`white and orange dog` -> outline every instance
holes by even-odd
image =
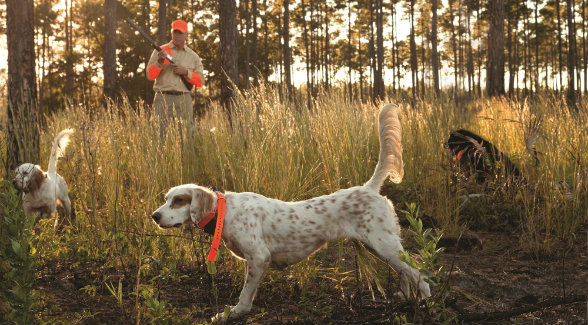
[[[60,175],[56,173],[56,167],[58,159],[64,155],[65,149],[69,142],[69,137],[73,133],[73,129],[65,129],[55,137],[51,152],[49,164],[47,172],[45,172],[37,165],[30,163],[25,163],[16,168],[15,173],[14,184],[18,189],[22,191],[23,207],[25,212],[30,215],[37,214],[36,221],[45,217],[49,217],[56,212],[58,200],[65,209],[66,217],[71,219],[71,205],[66,182]]]
[[[341,238],[361,241],[375,254],[402,275],[401,289],[404,294],[409,295],[409,278],[418,286],[420,293],[427,298],[431,295],[429,286],[419,272],[400,260],[398,252],[403,250],[397,217],[391,202],[378,193],[388,175],[396,184],[402,180],[403,172],[401,129],[396,104],[387,104],[379,114],[380,155],[373,177],[364,185],[338,191],[334,193],[299,202],[284,202],[253,193],[225,193],[226,211],[222,235],[225,245],[235,256],[246,260],[246,279],[237,305],[231,308],[230,317],[236,317],[250,311],[255,294],[263,274],[271,266],[281,267],[301,261],[324,246],[327,242]],[[197,224],[208,214],[216,210],[218,197],[210,189],[192,184],[185,184],[170,189],[165,198],[166,203],[153,213],[152,218],[161,228],[179,227],[190,222]],[[213,320],[222,322],[226,317],[219,313]]]

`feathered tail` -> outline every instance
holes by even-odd
[[[401,182],[404,174],[402,156],[402,131],[398,116],[398,106],[394,104],[388,104],[381,109],[379,116],[379,129],[380,151],[379,159],[373,175],[369,181],[364,184],[364,186],[378,192],[387,177],[390,176],[392,182],[397,183]]]
[[[72,128],[63,130],[55,137],[51,153],[48,170],[48,174],[55,179],[57,160],[64,155],[67,146],[70,140],[70,136],[74,131]]]

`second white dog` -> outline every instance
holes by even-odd
[[[65,210],[67,218],[71,218],[71,203],[68,194],[68,188],[66,182],[60,175],[56,173],[56,167],[58,158],[62,157],[69,142],[70,135],[74,132],[73,129],[65,129],[56,136],[52,148],[48,169],[46,173],[37,165],[30,163],[25,163],[19,166],[15,171],[14,185],[23,192],[23,207],[26,213],[30,215],[37,213],[36,221],[43,217],[49,217],[56,212],[57,202],[61,202]]]

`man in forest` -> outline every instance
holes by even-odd
[[[188,37],[188,27],[186,22],[182,20],[177,20],[172,23],[171,38],[173,39],[168,43],[162,46],[162,51],[158,51],[154,50],[147,67],[149,80],[155,80],[153,88],[155,92],[153,107],[156,113],[160,116],[162,130],[166,130],[167,122],[175,114],[186,122],[190,131],[193,120],[193,109],[192,100],[190,92],[193,85],[199,88],[202,87],[203,71],[203,66],[200,57],[191,49],[186,46],[186,41]],[[172,57],[174,63],[172,63],[166,58],[166,54]]]

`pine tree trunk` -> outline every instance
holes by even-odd
[[[12,175],[12,171],[21,163],[29,162],[39,164],[39,122],[40,118],[37,105],[36,73],[35,68],[34,35],[33,0],[6,0],[6,7],[7,46],[8,50],[8,99],[6,143],[7,147],[6,154],[6,175]]]
[[[557,32],[558,54],[558,62],[559,70],[558,68],[559,80],[559,91],[563,90],[563,51],[562,46],[561,23],[561,11],[559,1],[561,0],[555,0],[556,7],[557,25]]]
[[[65,94],[67,98],[73,97],[74,72],[73,53],[73,44],[71,23],[72,19],[71,10],[72,5],[71,0],[67,1],[67,0],[65,2],[66,7],[65,10],[66,15],[65,20],[65,29],[66,33],[65,40],[66,44],[65,59],[65,70],[66,74],[65,79]]]
[[[352,1],[348,0],[348,41],[347,57],[348,77],[348,90],[350,103],[353,99],[353,95],[352,74],[352,60],[353,46],[351,42],[352,38],[351,21],[351,2]]]
[[[148,78],[147,67],[150,56],[152,49],[151,45],[147,42],[143,42],[144,48],[141,50],[145,53],[144,64],[145,67],[144,72],[144,99],[147,103],[151,103],[154,97],[153,94],[153,88],[150,82],[148,82]],[[150,18],[149,14],[150,10],[150,0],[143,0],[142,9],[143,27],[145,31],[149,31],[151,26],[150,25]]]
[[[268,9],[267,0],[264,0],[263,4],[264,6],[264,14],[263,25],[264,35],[263,42],[264,48],[267,52],[267,50],[269,46],[268,36],[269,38],[268,18],[267,20],[268,13]],[[267,85],[268,79],[268,75],[267,71],[269,71],[268,64],[269,64],[268,60],[265,60],[263,64],[263,68],[264,74],[263,73],[264,81]]]
[[[258,38],[257,36],[258,32],[257,19],[258,13],[257,0],[251,0],[251,9],[253,33],[251,43],[252,50],[251,58],[253,69],[253,84],[256,88],[259,84],[259,80],[258,57]]]
[[[291,96],[292,92],[291,73],[290,47],[290,42],[289,38],[290,30],[289,25],[290,21],[289,16],[290,11],[289,8],[289,0],[283,0],[284,11],[283,26],[282,30],[283,34],[283,54],[284,68],[286,88],[288,92],[288,96]]]
[[[502,0],[489,0],[489,5],[488,10],[490,17],[490,24],[488,38],[488,54],[487,77],[487,92],[488,96],[495,96],[504,94],[504,5]]]
[[[438,0],[432,0],[431,5],[432,16],[431,31],[431,35],[432,51],[431,53],[432,67],[433,87],[435,96],[439,97],[440,93],[439,80],[439,68],[438,47],[437,49],[438,43],[437,27],[438,21],[437,10],[438,4]]]
[[[158,33],[157,35],[158,39],[158,43],[161,45],[166,43],[168,38],[167,27],[166,9],[167,5],[167,0],[159,0],[158,17]]]
[[[510,97],[514,96],[514,92],[515,88],[514,86],[515,72],[516,74],[515,67],[515,63],[516,53],[514,53],[515,49],[514,42],[515,39],[514,32],[515,27],[513,26],[512,19],[513,12],[509,9],[509,15],[507,21],[508,25],[507,26],[508,36],[507,43],[509,75],[509,89],[508,93]]]
[[[396,47],[396,42],[394,30],[395,30],[395,5],[393,1],[391,1],[391,43],[392,71],[392,91],[395,95],[396,93],[396,78],[398,74],[397,69],[397,61],[396,56],[397,58]]]
[[[573,18],[574,10],[573,11],[574,4],[574,0],[566,0],[566,5],[568,32],[568,42],[569,46],[568,53],[568,81],[567,98],[568,106],[573,109],[577,110],[576,103],[575,73],[576,53],[576,38],[574,16]]]
[[[472,42],[471,25],[471,14],[468,7],[466,17],[467,39],[467,62],[466,67],[467,65],[468,87],[468,92],[471,96],[471,94],[475,94],[474,81],[474,73],[473,50]]]
[[[458,70],[458,49],[457,38],[454,23],[453,24],[454,19],[454,15],[453,0],[448,0],[450,24],[451,36],[451,45],[453,52],[454,77],[453,96],[455,98],[457,98],[458,76],[459,75]]]
[[[219,0],[219,19],[220,41],[221,77],[221,101],[229,116],[229,120],[232,124],[232,101],[234,97],[233,84],[238,86],[238,53],[237,42],[236,5],[235,0]]]
[[[384,49],[383,30],[383,5],[382,0],[376,0],[376,44],[377,42],[376,50],[376,54],[377,62],[376,66],[375,83],[375,99],[384,99],[385,95],[384,83],[383,78]]]
[[[530,68],[529,67],[529,43],[528,34],[529,30],[528,25],[528,19],[526,11],[523,14],[523,31],[524,35],[523,40],[523,57],[524,55],[523,66],[524,76],[523,81],[524,87],[524,91],[526,94],[529,88],[527,85],[528,84]]]
[[[104,81],[103,90],[105,98],[114,100],[116,96],[117,79],[116,60],[116,40],[117,18],[117,0],[106,0],[104,8],[105,32],[103,67]]]
[[[585,96],[588,96],[588,47],[586,39],[586,24],[587,26],[586,20],[588,19],[588,15],[586,11],[586,0],[582,0],[582,15],[583,19],[582,22],[583,44],[583,51],[584,61],[583,59],[584,67],[584,88]]]
[[[243,1],[245,8],[245,17],[246,21],[245,26],[246,29],[245,34],[245,65],[244,63],[245,71],[244,76],[246,89],[250,89],[250,82],[251,48],[251,20],[250,1],[248,0]]]
[[[375,81],[376,67],[375,41],[374,28],[374,5],[373,0],[370,0],[369,3],[369,26],[370,30],[369,47],[370,69],[371,81],[371,90],[370,95],[373,100],[375,97],[376,79]]]
[[[536,37],[535,42],[535,67],[534,71],[535,73],[534,75],[535,91],[538,92],[540,88],[539,79],[539,38],[537,37],[538,33],[538,12],[539,2],[535,0],[534,25],[535,32]]]
[[[305,49],[305,54],[306,76],[306,85],[307,103],[307,107],[310,111],[312,109],[311,94],[310,66],[310,51],[309,44],[308,29],[306,19],[306,9],[304,0],[301,0],[302,16],[303,30],[303,34]]]
[[[416,99],[416,95],[418,92],[418,68],[416,44],[415,40],[414,21],[414,10],[415,0],[411,0],[410,3],[410,60],[412,83],[412,96],[413,100]]]
[[[324,82],[324,86],[327,91],[330,87],[330,62],[329,58],[330,48],[330,38],[329,21],[330,23],[329,16],[329,10],[326,6],[325,9],[325,40],[323,53],[324,53],[325,78]]]
[[[38,105],[38,110],[41,117],[44,113],[43,101],[44,97],[44,93],[45,79],[47,75],[46,70],[47,65],[46,63],[47,59],[48,37],[48,24],[49,26],[48,17],[48,12],[45,12],[45,17],[43,20],[42,33],[41,31],[42,37],[41,35],[42,40],[41,51],[41,60],[39,84]]]

